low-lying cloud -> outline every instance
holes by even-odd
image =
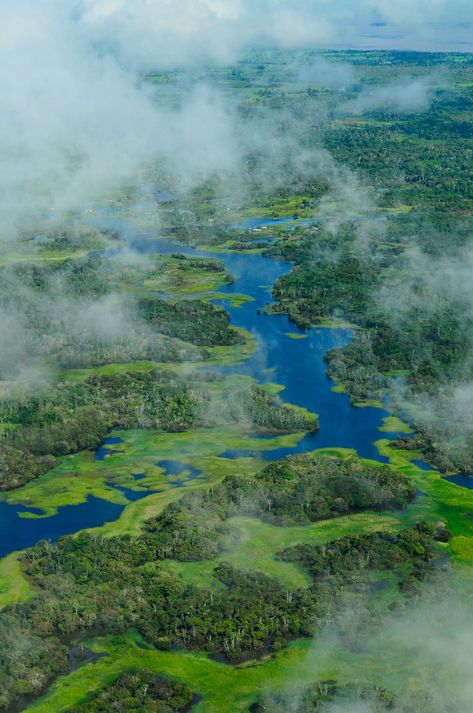
[[[226,2],[222,0],[187,0],[182,3],[159,0],[67,0],[61,4],[48,0],[19,0],[13,4],[5,0],[0,5],[0,89],[3,107],[0,116],[0,237],[7,238],[59,223],[67,212],[77,210],[136,177],[138,171],[160,160],[188,185],[217,171],[238,170],[241,151],[234,139],[236,118],[226,103],[208,85],[191,88],[183,102],[163,103],[159,88],[142,82],[141,74],[144,70],[196,66],[235,61],[250,45],[315,48],[329,45],[342,31],[346,20],[355,18],[354,9],[339,3],[274,0]],[[407,87],[375,88],[362,92],[347,109],[357,113],[385,106],[408,112],[425,109],[429,99],[429,88],[421,81],[412,81]],[[321,60],[308,70],[324,87],[352,87],[356,76],[350,65],[331,65]],[[356,15],[400,21],[409,16],[415,24],[423,0],[405,6],[393,17],[392,9],[383,3],[364,0],[357,9]],[[445,3],[439,0],[429,14],[430,21],[444,17]]]
[[[387,690],[393,695],[394,701],[388,708],[394,713],[470,713],[473,690],[469,669],[473,652],[473,629],[470,612],[471,598],[454,593],[445,580],[441,578],[425,586],[422,598],[397,611],[377,620],[373,619],[373,612],[358,599],[354,609],[348,597],[334,613],[334,622],[318,635],[308,656],[308,662],[299,668],[308,671],[312,665],[314,673],[313,685],[317,683],[317,676],[327,674],[327,668],[344,685],[353,690],[353,696],[323,706],[324,713],[378,713],[388,709],[361,695],[355,692]],[[333,660],[334,653],[339,660],[341,651],[345,653],[339,671]],[[302,713],[296,695],[291,713]],[[294,680],[288,681],[288,685],[297,685],[297,671]],[[352,655],[357,658],[351,669],[350,659]],[[311,685],[306,680],[300,688]]]
[[[200,178],[217,169],[225,169],[237,160],[230,140],[231,120],[219,99],[207,87],[195,87],[177,107],[161,106],[149,89],[140,85],[136,74],[126,69],[107,52],[94,46],[92,37],[66,10],[47,0],[35,2],[21,1],[14,6],[4,2],[0,7],[0,24],[2,31],[0,46],[0,90],[2,97],[2,110],[0,114],[0,193],[1,237],[11,238],[25,230],[58,223],[67,211],[79,209],[134,178],[139,170],[163,156],[186,179],[198,173]]]
[[[380,32],[385,26],[412,44],[432,41],[440,32],[454,38],[472,24],[471,9],[469,0],[400,0],[395,3],[384,0],[360,0],[354,4],[342,0],[238,0],[185,0],[177,4],[171,0],[83,0],[79,4],[78,18],[94,32],[97,39],[131,62],[147,65],[175,66],[204,59],[208,61],[227,62],[235,60],[241,50],[251,44],[291,48],[300,47],[326,47],[344,44],[355,46],[360,42],[370,26],[376,26]]]
[[[386,86],[373,86],[364,88],[354,99],[343,106],[342,111],[353,114],[362,114],[367,112],[384,110],[392,112],[407,113],[418,113],[426,111],[430,105],[432,97],[432,89],[433,79],[424,78],[418,79],[405,80],[401,83],[391,83]]]

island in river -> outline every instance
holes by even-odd
[[[54,377],[33,391],[7,389],[0,402],[1,458],[0,632],[4,643],[0,665],[0,710],[95,711],[127,699],[128,710],[223,711],[280,711],[296,696],[307,711],[357,703],[371,710],[438,711],[429,684],[440,662],[396,636],[396,625],[414,615],[422,621],[425,596],[433,613],[456,592],[467,602],[471,599],[473,496],[470,490],[468,440],[455,435],[455,449],[443,443],[434,406],[430,420],[397,399],[399,389],[409,387],[416,400],[454,389],[458,363],[466,364],[463,323],[443,304],[435,314],[405,313],[399,324],[374,309],[371,294],[408,267],[404,253],[419,245],[419,226],[435,221],[426,252],[440,253],[447,219],[469,222],[468,178],[452,165],[456,183],[433,193],[406,158],[412,178],[398,186],[388,168],[405,148],[398,135],[409,136],[410,156],[423,156],[425,131],[436,131],[436,161],[457,160],[447,149],[456,126],[461,151],[469,149],[464,115],[443,94],[428,114],[349,115],[324,127],[323,142],[340,161],[359,165],[359,151],[365,152],[364,174],[379,190],[380,202],[364,214],[335,205],[326,179],[288,174],[284,190],[256,183],[243,206],[235,204],[230,186],[203,185],[183,196],[159,174],[106,207],[95,205],[78,217],[81,229],[28,241],[21,260],[7,254],[1,268],[6,300],[21,302],[36,361],[47,363]],[[295,78],[286,99],[260,93],[262,60],[257,57],[247,64],[248,86],[236,99],[234,75],[214,76],[247,111],[258,101],[275,112],[293,107],[310,135],[312,98]],[[432,61],[449,64],[465,103],[471,62],[387,54],[383,65],[361,52],[356,59],[389,83],[413,65],[424,74]],[[103,317],[94,330],[81,331],[77,313],[91,306]],[[47,306],[64,287],[71,298],[66,315],[48,314]],[[368,258],[359,243],[360,229],[383,231]],[[284,74],[288,57],[275,53],[270,71]],[[110,303],[124,329],[111,329]],[[88,652],[72,666],[71,650]],[[452,712],[465,713],[460,692]],[[378,632],[394,632],[387,648]],[[148,82],[172,82],[172,77],[151,76]]]

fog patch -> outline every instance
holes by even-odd
[[[377,111],[384,111],[400,113],[419,113],[427,111],[430,107],[433,95],[432,80],[426,78],[405,80],[400,83],[391,83],[385,86],[365,86],[355,98],[341,107],[341,111],[350,114],[362,114]]]

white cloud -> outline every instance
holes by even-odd
[[[196,170],[201,174],[219,167],[227,168],[235,158],[229,138],[231,123],[228,113],[211,91],[198,87],[185,98],[182,107],[172,110],[158,106],[148,90],[138,85],[137,75],[126,70],[109,55],[94,50],[93,37],[66,12],[47,0],[21,1],[14,7],[8,3],[0,4],[0,94],[2,101],[0,112],[0,232],[3,237],[11,237],[29,221],[32,226],[59,218],[68,210],[79,208],[100,197],[105,190],[118,187],[144,165],[163,155],[175,164],[180,174],[189,178]]]
[[[364,89],[353,101],[346,104],[343,108],[346,112],[357,114],[384,109],[389,111],[408,112],[422,112],[428,109],[431,99],[431,86],[435,82],[433,78],[413,79],[409,81],[407,77],[402,83],[391,83],[385,86],[372,86]]]
[[[131,62],[171,65],[175,63],[192,62],[204,58],[211,61],[230,61],[247,44],[260,42],[287,47],[302,46],[359,45],[371,24],[390,26],[384,41],[389,43],[389,32],[396,31],[399,45],[412,46],[428,42],[435,49],[436,38],[457,40],[462,26],[473,24],[470,0],[359,0],[355,3],[342,0],[179,0],[81,0],[82,20],[90,26],[102,41],[110,43]]]
[[[232,139],[233,121],[228,109],[209,90],[199,89],[176,111],[164,110],[138,81],[137,69],[232,61],[250,44],[260,43],[282,47],[321,46],[352,37],[356,26],[374,19],[402,23],[412,31],[444,25],[449,27],[471,17],[464,0],[447,4],[445,0],[414,0],[395,4],[377,0],[362,0],[357,4],[333,0],[179,0],[47,0],[0,0],[0,202],[1,234],[6,237],[20,230],[26,221],[50,220],[101,196],[103,190],[116,188],[144,165],[164,153],[180,176],[192,179],[192,174],[236,167],[240,157]],[[359,110],[386,103],[413,110],[421,109],[428,100],[426,87],[416,82],[406,87],[362,95]],[[330,81],[350,84],[354,79],[344,70],[338,79],[332,75]]]

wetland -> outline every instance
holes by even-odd
[[[0,352],[0,710],[74,713],[110,710],[209,713],[284,711],[296,700],[297,712],[369,710],[375,713],[467,713],[471,698],[464,673],[473,582],[473,456],[469,402],[472,360],[470,287],[471,175],[464,168],[471,153],[472,60],[459,54],[441,56],[390,52],[327,52],[321,60],[349,75],[347,66],[361,73],[356,83],[330,87],[305,79],[302,70],[316,61],[313,52],[253,51],[235,68],[206,67],[204,75],[238,117],[237,146],[242,163],[183,177],[160,160],[136,172],[122,186],[67,213],[60,227],[25,230],[18,241],[1,244],[0,320],[9,339]],[[431,103],[426,110],[382,103],[376,108],[355,109],[371,89],[411,82],[413,72],[429,85]],[[198,71],[152,72],[141,79],[171,109],[201,77]],[[450,89],[431,77],[432,67],[450,76]],[[246,136],[266,137],[255,146]]]

